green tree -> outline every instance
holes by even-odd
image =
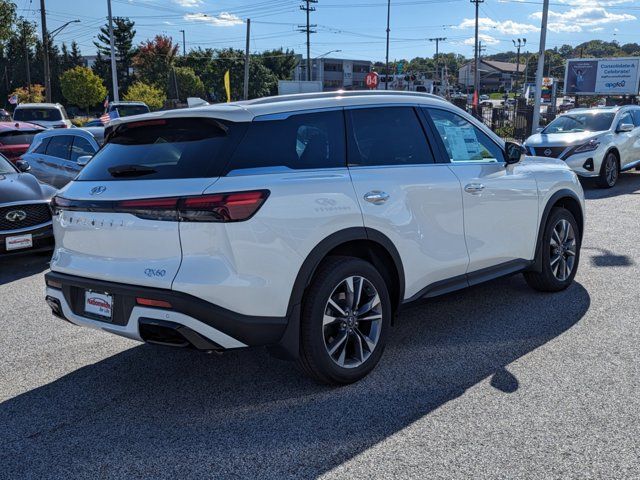
[[[188,97],[205,97],[206,95],[205,87],[201,79],[197,76],[192,68],[188,67],[174,67],[169,82],[167,91],[171,92],[173,98],[177,98],[181,101],[185,102]],[[177,94],[175,92],[177,86]]]
[[[113,17],[113,22],[114,42],[116,57],[116,66],[119,88],[125,90],[132,80],[129,73],[136,50],[133,45],[134,38],[136,34],[135,26],[135,22],[126,17]],[[106,84],[111,86],[111,70],[110,57],[111,51],[110,47],[109,26],[107,22],[101,28],[94,43],[97,50],[97,57],[93,68],[94,72],[100,76]]]
[[[165,91],[171,70],[173,68],[178,49],[178,45],[174,45],[170,37],[163,35],[157,35],[151,40],[146,40],[139,45],[138,50],[132,61],[136,71],[137,78],[153,85]]]
[[[244,51],[229,48],[216,51],[216,55],[211,64],[211,70],[213,82],[212,87],[217,101],[224,101],[226,97],[223,82],[224,73],[229,70],[230,74],[231,92],[232,100],[238,100],[243,97],[244,81]],[[257,98],[267,96],[277,88],[278,79],[273,72],[262,63],[259,57],[252,57],[249,70],[249,98]]]
[[[61,86],[64,97],[72,104],[84,109],[94,106],[103,100],[107,94],[107,90],[104,85],[101,78],[94,74],[91,69],[84,67],[77,66],[63,73],[61,77]]]
[[[15,25],[16,17],[16,7],[15,3],[7,0],[0,0],[0,43],[3,44],[11,38],[13,34],[13,26]]]
[[[138,81],[130,86],[123,98],[127,101],[141,101],[147,104],[151,110],[158,110],[162,107],[166,99],[165,93],[160,89],[148,84]]]

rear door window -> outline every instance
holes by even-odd
[[[246,135],[229,165],[228,171],[279,167],[289,169],[313,169],[346,167],[345,148],[344,119],[342,111],[323,112],[292,115],[285,119],[275,120],[258,120],[251,123]]]
[[[127,123],[117,126],[109,136],[106,144],[83,170],[77,180],[84,181],[197,178],[218,177],[228,162],[229,157],[246,129],[246,124],[199,118],[176,118],[174,119],[158,119]]]
[[[74,139],[71,152],[71,160],[76,162],[78,158],[82,156],[92,155],[96,152],[94,148],[89,141],[84,138],[79,136],[75,136]]]
[[[68,135],[52,136],[46,148],[46,155],[58,158],[69,160],[71,152],[71,146],[73,141],[73,137]]]
[[[413,107],[384,107],[378,108],[355,109],[348,111],[352,134],[349,146],[349,166],[355,166],[410,165],[434,163],[434,158],[418,117]]]

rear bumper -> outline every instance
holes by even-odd
[[[49,272],[44,276],[47,283],[47,301],[56,315],[74,324],[99,329],[140,341],[171,344],[171,342],[154,341],[158,338],[150,333],[159,329],[168,329],[181,336],[192,346],[206,350],[223,350],[254,346],[274,345],[279,343],[287,327],[287,317],[257,317],[243,315],[223,308],[187,294],[170,290],[136,286],[90,279],[53,272]],[[86,313],[84,309],[84,294],[87,290],[110,294],[113,299],[113,312],[111,321],[105,321]],[[173,308],[157,308],[138,305],[135,297],[169,302]],[[60,285],[62,288],[51,288],[51,283]],[[198,337],[206,341],[198,342]]]
[[[54,246],[54,237],[51,223],[50,222],[44,226],[32,229],[24,229],[10,233],[4,232],[0,232],[0,258],[8,256],[33,253],[35,252],[52,250]],[[33,246],[29,248],[13,250],[6,250],[6,238],[8,237],[24,235],[27,234],[32,234]]]

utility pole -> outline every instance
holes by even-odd
[[[389,80],[389,55],[390,33],[390,6],[391,0],[388,0],[387,18],[386,39],[386,55],[385,80],[385,90],[388,90]]]
[[[46,17],[45,0],[40,0],[41,21],[43,48],[44,69],[45,91],[46,98],[46,102],[50,103],[52,101],[51,90],[51,85],[49,61],[49,39],[47,31],[46,21]]]
[[[180,29],[182,30],[178,30],[182,33],[182,38],[183,42],[182,47],[183,45],[183,56],[186,56],[186,44],[185,35],[185,31],[184,29]]]
[[[306,12],[306,25],[298,25],[298,31],[306,33],[306,39],[307,61],[306,63],[307,67],[307,82],[312,80],[310,48],[310,35],[317,32],[312,29],[318,26],[314,24],[310,24],[310,13],[316,10],[316,8],[310,5],[313,4],[318,3],[318,0],[304,0],[305,4],[300,6],[300,9]]]
[[[479,4],[484,2],[484,0],[469,0],[475,4],[475,38],[474,47],[475,45],[474,60],[475,65],[474,74],[474,100],[477,96],[479,99],[479,89],[480,85],[479,78],[479,59],[480,54],[479,49],[480,49],[479,36]]]
[[[245,55],[244,76],[244,97],[243,95],[244,100],[248,100],[249,92],[249,83],[250,49],[250,30],[251,20],[247,18],[246,43]]]
[[[24,44],[26,62],[26,68],[27,88],[29,95],[31,95],[31,85],[30,62],[30,49],[28,43],[29,39],[27,37],[27,29],[25,23],[22,23],[23,30],[22,34],[24,38],[25,43]],[[6,72],[6,66],[5,68],[5,74]]]
[[[117,75],[117,70],[115,52],[115,46],[113,28],[113,24],[111,4],[111,0],[107,0],[108,10],[109,33],[110,39],[111,66],[112,80],[114,101],[119,102],[118,80]]]
[[[436,46],[435,60],[436,64],[436,76],[438,76],[439,72],[439,42],[442,41],[446,41],[446,37],[438,37],[436,38],[429,38],[428,40],[431,42],[435,42]]]
[[[518,92],[517,85],[517,81],[519,76],[520,58],[520,52],[522,47],[526,46],[526,38],[518,38],[516,43],[516,40],[512,40],[512,41],[514,45],[517,49],[516,72],[516,86],[515,91],[516,97]]]
[[[532,125],[532,134],[536,133],[539,126],[540,116],[541,93],[543,73],[545,57],[546,40],[549,5],[549,0],[543,0],[543,9],[541,25],[540,43],[539,50],[538,64],[536,74],[536,78],[535,95],[533,116]]]

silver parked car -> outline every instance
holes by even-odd
[[[99,144],[91,133],[82,129],[71,129],[67,130],[49,130],[36,135],[29,149],[21,158],[31,166],[30,172],[40,180],[59,189],[75,178],[89,160],[99,149]]]

